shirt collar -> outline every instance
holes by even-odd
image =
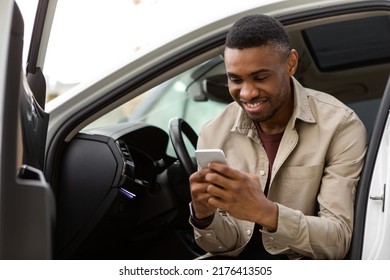
[[[295,123],[296,119],[299,119],[305,122],[312,123],[316,123],[316,121],[309,104],[309,100],[308,96],[307,89],[300,84],[293,76],[292,80],[294,88],[294,108],[292,116],[295,127]]]

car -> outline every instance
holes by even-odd
[[[164,22],[165,10],[153,7],[159,1],[145,2],[153,12],[138,16],[137,29],[145,23],[141,19],[154,19],[148,34],[138,41],[141,32],[127,45],[129,35],[120,31],[132,25],[128,22],[132,8],[125,9],[112,1],[77,1],[38,0],[34,9],[23,10],[23,1],[1,0],[0,5],[0,188],[0,259],[54,259],[58,260],[103,259],[122,260],[173,259],[192,260],[206,253],[195,243],[193,231],[188,221],[190,196],[188,177],[196,168],[194,153],[200,128],[232,102],[227,86],[223,56],[224,40],[230,26],[243,15],[263,13],[276,17],[287,28],[293,47],[299,51],[299,65],[295,77],[305,86],[330,93],[356,111],[367,128],[369,143],[364,166],[356,193],[353,239],[346,260],[390,259],[390,230],[388,190],[390,185],[388,176],[390,127],[390,1],[312,1],[304,0],[282,1],[244,1],[239,8],[231,1],[216,1],[214,9],[207,8],[208,2],[180,4],[168,23]],[[199,18],[191,7],[204,11],[205,18]],[[35,15],[34,25],[28,23],[28,13]],[[66,24],[55,21],[58,17],[66,20]],[[114,14],[112,20],[100,20]],[[29,53],[22,53],[26,45]]]

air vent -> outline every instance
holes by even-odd
[[[124,169],[122,174],[129,177],[130,178],[134,178],[135,176],[135,172],[134,167],[135,169],[134,161],[133,161],[129,150],[127,145],[124,140],[118,139],[116,142],[116,144],[119,149],[120,150],[125,164]]]

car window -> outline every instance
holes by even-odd
[[[199,99],[189,93],[188,88],[193,82],[190,77],[197,67],[195,67],[142,94],[112,111],[90,124],[86,129],[90,129],[102,126],[132,121],[137,122],[143,122],[160,127],[168,133],[169,127],[168,127],[170,119],[176,117],[180,117],[190,124],[197,134],[199,134],[201,127],[208,121],[213,118],[218,114],[226,107],[226,103],[214,101],[209,99]],[[170,145],[167,151],[169,155],[174,155],[173,149]],[[191,153],[193,150],[189,143],[188,147]]]
[[[332,23],[308,28],[303,32],[315,61],[320,69],[324,71],[346,69],[353,67],[360,67],[366,65],[372,65],[376,63],[382,63],[390,61],[390,16],[378,16],[372,17]]]
[[[38,5],[38,0],[16,0],[16,2],[22,14],[24,22],[24,40],[23,61],[23,65],[26,65],[27,58],[28,54],[28,50],[30,43],[30,42],[33,26],[35,16]]]
[[[256,5],[252,0],[241,0],[238,7],[234,1],[216,0],[211,1],[203,0],[192,1],[172,0],[67,0],[58,0],[43,69],[48,85],[47,101],[49,101],[62,94],[79,84],[97,79],[102,75],[107,74],[139,57],[149,50],[162,45],[179,36],[224,16],[229,14],[233,11],[237,12]],[[193,18],[192,14],[202,14]],[[276,0],[268,0],[267,2],[273,2]],[[204,9],[207,4],[208,9]]]

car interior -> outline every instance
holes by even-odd
[[[50,170],[48,178],[55,196],[56,208],[53,258],[58,259],[192,259],[206,253],[195,244],[192,228],[188,222],[189,214],[188,204],[190,200],[188,177],[197,167],[191,151],[195,149],[200,124],[194,124],[181,112],[167,118],[159,115],[173,109],[175,96],[169,97],[170,91],[179,81],[184,85],[183,100],[203,107],[204,103],[215,104],[219,112],[232,100],[228,91],[222,52],[220,55],[205,60],[201,57],[192,60],[186,71],[177,70],[170,80],[154,87],[154,93],[145,97],[132,113],[124,114],[107,124],[86,126],[73,136],[63,135],[58,156],[45,168]],[[390,71],[390,10],[359,9],[341,13],[332,11],[317,16],[303,15],[281,19],[286,26],[293,46],[299,52],[299,67],[295,76],[303,85],[332,94],[356,111],[364,123],[370,137],[375,121],[377,112]],[[32,110],[39,113],[42,108],[34,98],[27,96],[22,115],[25,120],[24,133],[33,130],[28,119]],[[164,104],[165,111],[160,108],[155,110],[159,99],[166,96],[172,103]],[[151,113],[156,120],[164,120],[162,125],[147,120]],[[43,158],[30,164],[41,169]],[[38,156],[26,154],[24,160],[32,161]],[[121,104],[121,109],[134,103],[130,96],[127,104]],[[203,111],[199,110],[192,116],[198,118]],[[25,145],[40,146],[37,142],[28,144],[27,138]],[[222,39],[218,48],[224,47]]]

